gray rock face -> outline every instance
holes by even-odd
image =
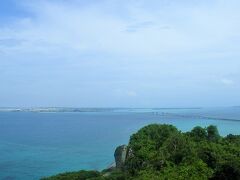
[[[126,160],[127,152],[127,146],[125,145],[120,145],[122,146],[118,146],[115,151],[114,155],[116,164],[116,168],[121,168],[123,167]]]

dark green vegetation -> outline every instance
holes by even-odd
[[[62,174],[44,179],[45,180],[126,180],[176,180],[202,180],[206,179],[215,180],[240,180],[240,136],[231,134],[225,137],[220,136],[216,127],[214,126],[210,126],[206,128],[196,127],[191,132],[181,133],[178,129],[171,125],[163,125],[153,124],[143,128],[131,136],[129,143],[127,147],[127,151],[124,163],[121,167],[108,169],[101,172],[93,171],[82,171]]]

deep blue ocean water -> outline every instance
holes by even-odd
[[[219,108],[197,109],[120,109],[113,111],[96,112],[52,113],[14,112],[0,112],[0,180],[32,180],[62,172],[69,171],[74,171],[82,169],[93,169],[100,170],[110,165],[114,160],[113,154],[116,146],[128,143],[129,136],[145,125],[152,123],[158,123],[173,124],[183,131],[187,131],[198,125],[205,127],[210,124],[217,125],[222,136],[224,136],[230,133],[235,134],[240,134],[240,121],[233,120],[240,120],[240,108]],[[216,118],[214,120],[200,116]],[[233,119],[228,121],[227,119]]]

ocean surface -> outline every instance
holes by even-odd
[[[210,108],[188,109],[113,109],[108,111],[86,112],[73,112],[69,113],[65,112],[49,113],[25,112],[0,112],[0,180],[35,180],[45,176],[53,175],[58,173],[83,169],[89,170],[90,169],[101,170],[109,166],[114,160],[113,154],[116,146],[128,143],[130,135],[145,125],[153,123],[170,124],[174,125],[182,131],[187,131],[198,125],[204,127],[212,124],[217,126],[221,135],[225,136],[230,133],[235,134],[240,134],[240,107],[232,107],[230,108]]]

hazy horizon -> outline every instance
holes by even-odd
[[[31,109],[52,108],[60,109],[63,108],[70,109],[74,108],[79,109],[114,109],[199,109],[224,108],[239,108],[240,106],[236,105],[237,106],[189,106],[183,107],[185,106],[179,107],[173,107],[175,106],[169,107],[146,107],[134,106],[136,107],[124,106],[120,107],[114,106],[110,106],[106,107],[102,106],[91,106],[87,107],[81,106],[4,106],[0,106],[0,109],[9,108],[16,109],[20,108],[25,109]]]
[[[240,106],[240,25],[239,21],[240,17],[240,1],[234,0],[193,1],[143,0],[109,0],[91,1],[73,0],[66,1],[60,0],[41,0],[37,1],[23,0],[0,1],[0,107],[164,107],[195,107]]]

